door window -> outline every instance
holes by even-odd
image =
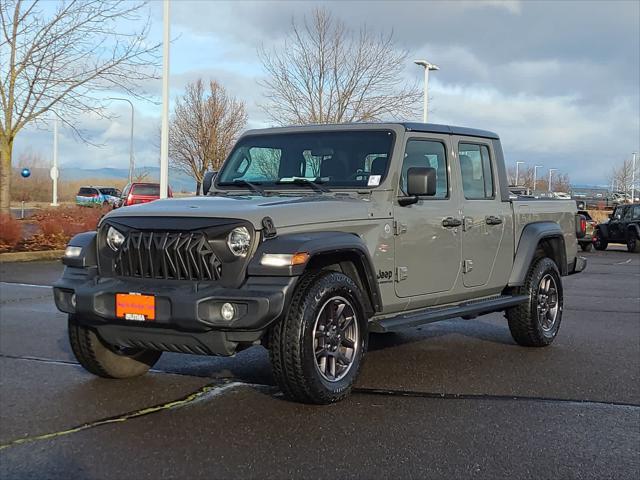
[[[403,162],[400,187],[403,193],[407,194],[407,174],[409,169],[413,167],[425,167],[434,168],[436,172],[436,192],[435,196],[426,198],[444,199],[448,197],[448,189],[447,162],[445,150],[445,146],[442,142],[429,140],[410,139],[407,143]]]
[[[618,221],[622,219],[624,211],[624,207],[617,207],[614,212],[613,217],[614,220],[618,220]]]
[[[485,199],[494,199],[494,188],[490,154],[487,146],[479,144],[459,143],[459,159],[463,184],[463,190],[465,198],[470,200]]]

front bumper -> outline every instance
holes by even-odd
[[[287,299],[295,284],[297,277],[251,277],[239,288],[235,289],[204,282],[162,281],[142,280],[120,277],[100,278],[96,268],[82,268],[66,267],[64,274],[54,285],[54,298],[58,309],[75,316],[76,322],[94,327],[102,338],[110,344],[126,347],[138,347],[189,353],[227,355],[234,354],[238,344],[255,342],[261,338],[268,326],[283,314]],[[153,321],[133,321],[116,318],[115,294],[134,293],[155,295],[156,317]],[[223,320],[220,314],[220,307],[227,302],[236,306],[236,316],[230,321]]]

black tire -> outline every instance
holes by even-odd
[[[583,252],[591,252],[593,247],[593,244],[591,243],[581,243],[580,245]]]
[[[519,345],[530,347],[542,347],[550,345],[557,335],[562,318],[563,302],[563,289],[559,272],[557,266],[553,260],[545,257],[534,261],[527,275],[524,286],[516,288],[515,295],[529,295],[529,300],[525,303],[507,310],[506,315],[510,331],[513,338]],[[545,294],[542,282],[551,279],[552,287],[555,291],[555,310],[548,308],[554,313],[553,322],[549,325],[549,318],[540,319],[546,307],[554,303],[553,293]]]
[[[608,245],[608,241],[604,239],[602,234],[600,230],[598,229],[594,232],[593,245],[596,250],[603,251],[607,249]]]
[[[143,375],[157,362],[163,352],[158,351],[139,349],[128,349],[120,351],[100,339],[94,330],[86,326],[78,324],[74,316],[69,315],[68,328],[69,338],[72,350],[77,360],[86,370],[95,375],[106,378],[129,378]]]
[[[633,253],[640,253],[640,240],[637,235],[635,231],[629,230],[627,233],[627,246],[628,252]]]
[[[368,320],[364,313],[362,293],[350,277],[336,271],[315,271],[304,274],[295,291],[286,316],[272,328],[269,345],[271,362],[276,381],[287,398],[304,403],[327,404],[341,400],[349,394],[359,372],[368,342]],[[331,320],[331,310],[335,304],[340,313],[335,320]],[[346,347],[346,335],[351,335],[349,341],[354,347]],[[322,362],[324,351],[324,367],[317,362]],[[344,360],[349,360],[349,367],[345,365]],[[343,299],[346,306],[340,308]],[[324,342],[336,342],[337,346]],[[345,312],[354,312],[349,317]],[[320,322],[327,323],[319,327]],[[326,379],[331,375],[335,379]],[[337,351],[329,351],[335,347]],[[334,335],[330,340],[328,335]],[[340,368],[342,373],[337,375]]]

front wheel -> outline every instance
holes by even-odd
[[[129,378],[144,375],[158,360],[163,352],[151,350],[127,348],[120,348],[107,344],[98,336],[94,330],[77,322],[74,316],[70,315],[68,322],[68,333],[72,350],[80,365],[95,375],[106,378]]]
[[[607,249],[608,243],[604,238],[601,231],[599,229],[595,231],[595,232],[593,240],[593,245],[596,250],[603,251]]]
[[[514,293],[529,296],[529,300],[525,303],[507,310],[506,315],[510,331],[515,341],[522,346],[539,347],[550,345],[558,333],[562,317],[563,303],[563,289],[559,272],[555,262],[545,257],[537,260],[531,266],[524,285]]]
[[[593,245],[590,241],[590,243],[581,243],[580,245],[583,252],[590,252],[592,249]]]
[[[364,311],[362,294],[353,280],[342,273],[331,271],[309,272],[302,277],[291,302],[287,315],[273,327],[269,343],[271,363],[276,381],[287,398],[304,403],[326,404],[339,401],[348,395],[359,372],[368,341],[367,320]]]
[[[628,252],[633,253],[640,253],[640,241],[638,237],[634,231],[629,231],[627,235],[627,246]]]

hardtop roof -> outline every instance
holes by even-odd
[[[363,127],[371,128],[400,127],[407,131],[411,131],[429,133],[434,133],[480,137],[494,139],[500,139],[496,133],[489,131],[465,127],[438,124],[414,122],[383,122],[379,123],[369,122],[358,122],[356,123],[332,124],[312,124],[293,126],[276,127],[260,129],[254,129],[246,131],[243,135],[251,135],[285,133],[292,133],[298,131],[310,131],[316,128],[321,127],[327,130],[339,130],[343,129],[347,130],[356,129]]]

